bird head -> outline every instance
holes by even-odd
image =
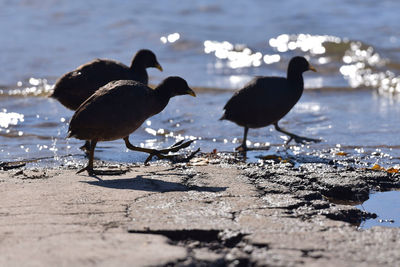
[[[294,57],[290,60],[288,68],[289,71],[294,70],[299,72],[302,73],[309,70],[316,72],[316,70],[304,57],[300,56],[295,56],[297,57]]]
[[[137,52],[133,60],[133,61],[137,61],[142,63],[143,64],[145,68],[153,67],[159,69],[160,71],[164,71],[163,70],[161,66],[158,62],[155,54],[151,51],[147,49],[142,49]]]
[[[194,97],[196,96],[195,92],[189,87],[186,81],[182,78],[175,76],[171,76],[162,81],[163,82],[157,87],[161,88],[162,86],[163,90],[169,91],[171,97],[179,95],[190,95]]]

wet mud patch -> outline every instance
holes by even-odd
[[[344,168],[329,164],[313,163],[305,163],[296,168],[293,164],[287,163],[277,163],[274,161],[266,161],[261,166],[254,164],[248,164],[239,168],[243,169],[242,173],[250,179],[269,206],[275,208],[281,208],[286,210],[286,214],[306,219],[310,219],[315,216],[322,215],[330,219],[343,221],[359,225],[363,221],[370,218],[376,218],[377,214],[359,209],[351,205],[355,203],[362,203],[368,199],[372,191],[382,191],[400,188],[400,175],[396,173],[390,173],[382,171],[376,171],[364,169],[356,169],[349,167]]]

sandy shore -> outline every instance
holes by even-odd
[[[267,163],[262,166],[214,161],[198,160],[195,166],[184,164],[153,164],[149,166],[128,166],[129,172],[119,176],[90,177],[85,174],[76,175],[76,170],[60,169],[32,169],[28,167],[0,172],[0,266],[186,266],[192,264],[196,266],[251,266],[303,266],[400,266],[400,229],[377,227],[367,230],[358,230],[355,225],[364,217],[374,216],[347,205],[333,204],[326,197],[332,197],[344,200],[365,200],[370,189],[400,187],[400,175],[377,171],[341,169],[325,164],[303,164],[301,168],[296,168],[288,163]]]

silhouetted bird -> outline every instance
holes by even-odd
[[[187,82],[183,79],[179,77],[168,77],[155,88],[154,90],[141,83],[130,80],[113,81],[102,87],[98,90],[77,109],[70,122],[68,137],[73,137],[91,142],[88,165],[77,173],[87,170],[89,174],[95,174],[93,167],[94,149],[98,141],[109,141],[123,138],[128,149],[149,153],[157,156],[161,151],[137,147],[130,144],[129,139],[129,135],[142,125],[143,122],[150,117],[162,111],[168,103],[170,98],[179,95],[183,95],[187,94],[195,96],[193,90],[189,88]],[[169,153],[164,149],[162,153]]]
[[[130,68],[127,66],[119,62],[103,59],[97,59],[82,65],[76,69],[64,75],[58,79],[55,85],[53,93],[51,96],[57,100],[66,107],[72,110],[76,110],[79,106],[97,90],[108,83],[115,80],[135,80],[147,85],[148,81],[148,74],[145,68],[154,67],[162,71],[162,67],[158,62],[155,55],[151,50],[143,49],[138,51],[132,60]],[[87,142],[80,148],[86,151],[90,150],[90,144]]]
[[[56,99],[67,108],[75,110],[90,96],[98,89],[102,86],[112,81],[123,80],[131,80],[138,81],[147,85],[149,78],[147,74],[146,68],[154,67],[162,71],[162,69],[156,57],[152,51],[145,49],[143,49],[138,51],[132,60],[131,66],[129,67],[119,62],[105,59],[97,59],[82,65],[76,69],[64,75],[59,79],[57,81],[54,87],[54,93],[50,96]]]
[[[51,96],[57,100],[66,107],[72,110],[76,110],[79,106],[97,90],[101,87],[112,81],[119,80],[135,80],[147,85],[148,81],[148,76],[146,68],[153,67],[157,68],[162,72],[162,68],[158,62],[155,55],[151,50],[144,49],[137,52],[133,59],[130,67],[116,61],[101,59],[96,59],[83,65],[59,78],[55,85],[53,94]]]
[[[240,90],[234,94],[224,107],[225,113],[219,120],[229,120],[236,123],[240,126],[244,127],[244,135],[242,144],[236,150],[247,150],[246,141],[249,128],[258,128],[267,126],[273,124],[276,130],[290,136],[289,143],[293,138],[297,143],[312,142],[318,142],[321,140],[303,137],[290,133],[282,129],[278,125],[278,121],[286,115],[300,99],[304,89],[304,85],[302,73],[308,70],[317,71],[308,62],[304,57],[295,57],[290,60],[287,72],[287,78],[279,77],[257,77]]]

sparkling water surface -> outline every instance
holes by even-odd
[[[11,161],[47,157],[51,158],[31,164],[41,166],[57,166],[68,164],[84,164],[86,160],[79,148],[83,141],[66,138],[69,119],[74,113],[48,97],[57,78],[80,65],[95,58],[110,58],[129,64],[137,49],[148,48],[155,52],[164,70],[149,69],[150,82],[153,86],[169,75],[177,75],[186,79],[191,87],[207,87],[212,89],[206,91],[198,90],[198,98],[186,96],[173,98],[163,112],[149,119],[131,137],[131,143],[148,147],[165,147],[181,139],[197,139],[190,149],[200,147],[203,152],[217,151],[233,151],[240,143],[244,129],[228,121],[218,121],[224,105],[234,92],[256,75],[285,76],[288,61],[295,55],[304,55],[319,72],[304,72],[306,90],[298,104],[280,123],[283,128],[298,134],[324,140],[318,144],[283,146],[285,138],[271,127],[249,130],[249,146],[270,146],[270,150],[250,152],[251,157],[256,160],[258,156],[275,155],[313,161],[335,160],[342,165],[370,168],[377,164],[385,168],[400,168],[400,33],[398,29],[400,2],[392,0],[374,1],[301,1],[293,0],[276,2],[255,0],[241,2],[235,1],[148,1],[66,1],[50,0],[38,1],[0,1],[0,161]],[[147,156],[126,149],[122,140],[99,143],[96,149],[96,159],[113,162],[142,162]]]

